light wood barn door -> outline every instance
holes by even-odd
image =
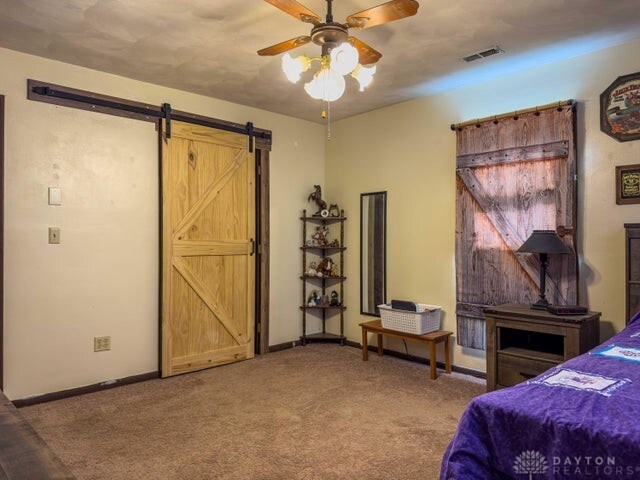
[[[575,233],[577,227],[575,129],[575,109],[571,105],[482,123],[461,128],[457,133],[457,162],[456,166],[457,206],[456,220],[457,338],[459,345],[477,349],[485,349],[485,328],[484,311],[486,307],[508,303],[531,304],[538,300],[540,260],[537,255],[515,253],[534,230],[556,230],[573,253],[566,255],[552,255],[547,273],[547,297],[554,305],[578,304],[578,270]]]
[[[248,136],[195,125],[172,122],[171,137],[163,144],[163,242],[162,329],[162,377],[170,376],[254,357],[255,277],[255,157],[248,150]]]

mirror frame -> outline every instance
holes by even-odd
[[[384,240],[383,259],[384,277],[383,296],[382,303],[386,303],[387,299],[387,191],[377,191],[375,192],[360,193],[360,242],[359,246],[360,266],[360,276],[359,280],[360,286],[360,314],[365,316],[380,317],[379,309],[375,309],[379,312],[377,313],[364,312],[363,307],[363,254],[362,250],[363,234],[363,201],[364,197],[375,195],[383,195],[384,201],[384,206],[383,215],[384,221],[383,236]]]

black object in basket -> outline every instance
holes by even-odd
[[[417,307],[415,303],[414,302],[399,300],[392,300],[391,303],[391,308],[394,309],[408,311],[415,312],[417,311]]]

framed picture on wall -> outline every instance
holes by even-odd
[[[640,139],[640,72],[638,72],[617,78],[600,96],[600,109],[601,131],[621,142]]]
[[[636,204],[640,203],[640,164],[636,164],[632,165],[616,166],[616,203],[620,205],[627,204]]]

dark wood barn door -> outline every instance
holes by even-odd
[[[485,349],[485,326],[483,308],[508,303],[534,303],[538,297],[539,261],[536,255],[515,253],[534,229],[556,230],[572,250],[573,254],[551,256],[547,279],[547,298],[554,304],[577,304],[578,278],[575,231],[576,227],[576,162],[574,133],[575,109],[571,105],[483,123],[460,128],[457,132],[456,186],[457,190],[456,221],[457,338],[460,345],[477,349]]]

